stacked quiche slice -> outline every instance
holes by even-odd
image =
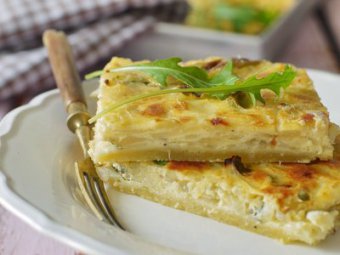
[[[318,243],[335,230],[340,218],[340,148],[336,143],[337,127],[330,122],[327,110],[322,104],[312,82],[305,71],[286,64],[238,59],[228,60],[215,57],[181,63],[177,58],[165,60],[133,62],[129,59],[113,58],[102,71],[95,73],[100,75],[97,115],[91,120],[94,124],[94,137],[90,144],[90,153],[100,177],[114,189],[139,196],[168,206],[184,210],[287,242],[299,241],[311,244]]]

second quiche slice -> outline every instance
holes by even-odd
[[[328,160],[332,158],[334,137],[327,110],[321,103],[310,79],[304,70],[293,68],[297,75],[279,98],[270,91],[261,91],[263,102],[257,101],[253,107],[243,106],[244,95],[235,94],[223,99],[216,98],[194,93],[173,93],[146,98],[126,104],[97,118],[94,129],[94,138],[91,144],[91,155],[96,164],[130,161],[166,160],[187,161],[222,161],[237,155],[241,157],[243,162],[309,162],[317,159]],[[145,73],[134,70],[130,72],[110,72],[114,68],[136,64],[129,59],[113,58],[106,66],[100,80],[97,113],[102,112],[114,105],[135,96],[156,92],[163,89],[160,83]],[[262,61],[252,61],[234,60],[232,73],[242,81],[252,76],[260,79],[274,73],[281,73],[287,68],[285,64]],[[186,62],[184,66],[197,66],[206,70],[210,77],[224,69],[227,61],[220,58],[208,58],[210,59]],[[169,76],[167,82],[170,89],[187,88],[186,84]]]
[[[340,226],[340,139],[339,139],[333,160],[306,164],[292,163],[267,163],[242,165],[236,158],[224,163],[194,162],[178,162],[174,161],[164,162],[128,162],[109,164],[97,166],[97,171],[100,177],[109,187],[122,192],[132,194],[171,207],[203,216],[247,230],[278,239],[284,242],[303,242],[309,244],[316,244],[331,234]]]

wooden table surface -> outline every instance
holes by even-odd
[[[325,38],[322,28],[315,15],[311,14],[304,22],[300,24],[300,28],[295,37],[288,42],[286,48],[280,55],[277,60],[280,61],[289,62],[301,67],[311,68],[324,70],[332,72],[339,72],[340,68],[332,51],[328,42]],[[0,207],[0,255],[7,255],[11,254],[16,255],[43,255],[47,254],[51,255],[64,254],[81,254],[69,247],[50,238],[43,235],[21,220],[1,206]],[[340,44],[340,0],[329,0],[327,7],[327,13],[339,44]]]

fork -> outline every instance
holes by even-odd
[[[90,115],[87,110],[87,106],[81,84],[80,78],[75,66],[71,47],[64,33],[53,30],[46,30],[43,36],[43,42],[47,50],[49,59],[56,82],[64,102],[65,108],[68,114],[67,123],[69,130],[76,134],[81,146],[84,158],[83,160],[75,162],[76,178],[82,194],[86,202],[95,215],[100,219],[118,227],[124,230],[120,223],[117,221],[106,192],[104,186],[97,173],[94,165],[88,153],[89,146],[88,144],[91,138],[91,127],[88,122]]]

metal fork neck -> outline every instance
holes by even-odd
[[[84,157],[88,157],[88,151],[89,147],[88,142],[90,141],[91,137],[91,127],[88,122],[90,118],[90,114],[88,113],[87,108],[85,104],[80,102],[73,102],[68,105],[67,110],[68,114],[67,123],[68,129],[77,135],[77,136],[83,151]]]

